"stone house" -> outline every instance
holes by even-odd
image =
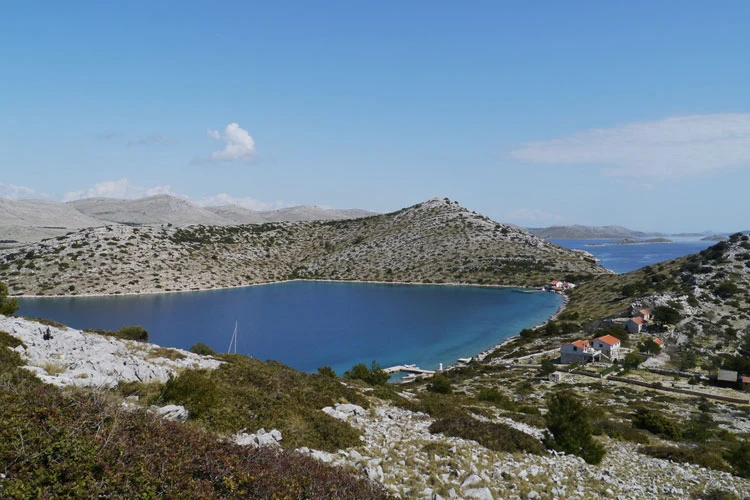
[[[561,347],[561,364],[567,364],[577,362],[577,363],[584,364],[589,362],[598,361],[601,357],[601,352],[594,349],[588,340],[577,340]]]
[[[630,334],[636,333],[640,333],[645,330],[646,322],[642,317],[638,316],[637,317],[631,318],[625,323],[625,328]]]
[[[593,348],[599,351],[610,360],[613,361],[621,357],[620,353],[621,341],[612,335],[604,335],[604,336],[593,339]]]

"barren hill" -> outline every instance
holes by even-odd
[[[158,195],[139,199],[89,198],[67,203],[81,212],[89,216],[108,223],[117,223],[137,225],[152,224],[172,224],[176,225],[195,224],[224,224],[226,220],[207,210],[199,207],[185,200],[170,195]]]
[[[140,293],[238,286],[296,278],[482,284],[539,286],[554,278],[585,276],[606,273],[588,253],[568,250],[544,241],[522,229],[493,221],[446,199],[436,198],[393,213],[352,220],[333,221],[264,223],[260,225],[164,227],[112,226],[90,229],[18,249],[0,252],[0,281],[7,281],[12,294],[47,295]]]
[[[298,206],[266,211],[253,211],[234,205],[206,207],[207,210],[221,217],[231,224],[258,224],[266,222],[304,221],[321,220],[334,220],[351,219],[372,216],[376,213],[355,209],[346,209],[342,210],[330,209],[314,206]]]
[[[209,225],[229,225],[287,221],[336,220],[370,216],[375,213],[354,209],[346,210],[330,209],[313,206],[300,206],[267,211],[252,211],[235,205],[200,207],[184,199],[168,195],[158,195],[139,199],[90,198],[64,203],[47,200],[13,200],[0,198],[0,248],[18,246],[60,236],[75,230],[118,224],[137,226],[169,224],[176,226],[200,224]]]

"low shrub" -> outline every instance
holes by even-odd
[[[430,384],[428,386],[428,390],[438,393],[443,394],[451,394],[453,391],[452,385],[450,380],[444,373],[439,373],[432,376]]]
[[[216,352],[212,348],[206,344],[201,342],[199,342],[192,345],[189,350],[191,353],[207,356],[215,356]]]
[[[448,418],[438,419],[429,427],[430,433],[441,433],[451,436],[474,440],[487,448],[497,451],[512,453],[522,451],[541,455],[545,449],[541,442],[526,433],[517,430],[505,424],[499,423],[480,421],[467,414],[463,414]]]
[[[605,453],[604,447],[593,439],[589,410],[579,402],[577,396],[572,393],[565,391],[550,395],[548,400],[547,411],[545,418],[547,422],[547,430],[544,440],[544,444],[551,449],[577,455],[583,458],[587,463],[596,464],[600,463]]]
[[[673,446],[656,445],[652,446],[643,446],[638,448],[638,452],[650,456],[661,459],[668,460],[675,462],[692,463],[704,467],[722,471],[729,471],[729,466],[717,453],[704,447],[693,447],[689,448]]]
[[[654,434],[664,437],[671,440],[679,440],[682,434],[682,429],[680,424],[676,421],[669,418],[654,410],[646,409],[641,408],[637,410],[632,419],[632,423],[636,428],[648,430]]]
[[[632,442],[639,444],[647,444],[650,440],[648,434],[642,430],[636,428],[629,422],[621,422],[609,419],[596,420],[593,427],[595,435],[606,435],[613,439]]]
[[[386,384],[391,376],[384,371],[376,361],[372,361],[370,369],[363,363],[356,364],[349,370],[344,373],[344,378],[355,379],[361,380],[373,386]]]

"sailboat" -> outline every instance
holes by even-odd
[[[238,323],[236,320],[234,329],[233,334],[230,341],[229,347],[227,352],[236,354],[237,352],[237,343]],[[234,351],[231,350],[234,349]]]

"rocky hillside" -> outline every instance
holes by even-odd
[[[682,352],[695,352],[707,371],[714,369],[738,354],[737,349],[746,334],[750,340],[750,236],[737,233],[697,254],[653,265],[622,275],[600,276],[577,288],[571,293],[567,313],[583,324],[601,325],[603,320],[628,317],[641,308],[659,309],[664,317],[657,315],[654,333],[665,330],[677,340]]]
[[[144,227],[114,226],[87,229],[24,247],[0,252],[0,281],[6,281],[13,295],[60,295],[137,293],[186,290],[236,286],[298,278],[436,283],[464,283],[527,286],[540,286],[555,278],[577,279],[609,272],[597,265],[589,253],[568,250],[547,242],[522,229],[493,221],[446,199],[437,198],[393,213],[352,220],[317,222],[291,222],[233,226]]]
[[[374,386],[352,378],[337,379],[332,373],[303,374],[278,364],[230,354],[201,360],[189,353],[109,338],[52,325],[50,340],[42,337],[43,324],[0,315],[0,384],[9,390],[0,391],[0,461],[7,465],[0,477],[0,498],[73,497],[83,488],[96,496],[152,494],[171,498],[189,491],[197,498],[469,498],[553,499],[747,498],[750,488],[742,453],[746,453],[749,423],[746,408],[656,392],[568,373],[562,384],[535,377],[535,367],[506,367],[476,363],[427,380],[401,386]],[[581,431],[593,433],[605,456],[587,462],[577,455],[548,449],[545,438],[550,398],[572,395],[587,406],[580,408],[588,422]],[[660,428],[644,429],[637,415],[647,415],[668,430],[684,426],[683,436],[668,435]],[[39,378],[56,385],[95,386],[65,391],[43,384]],[[102,388],[87,379],[114,381]],[[726,459],[716,444],[728,443]]]

